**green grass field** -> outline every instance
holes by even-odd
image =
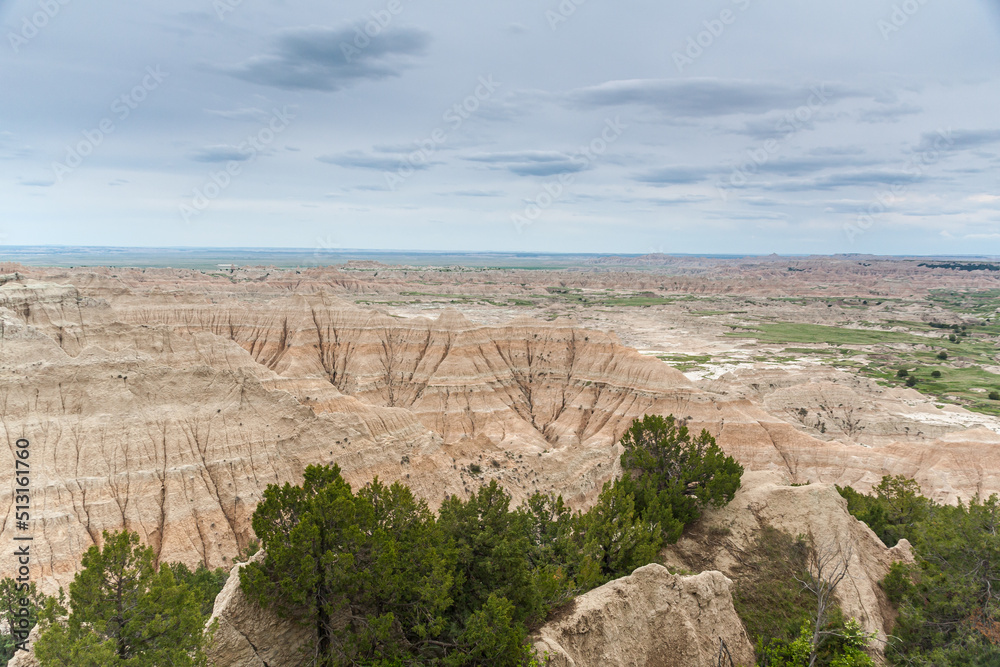
[[[818,347],[784,347],[779,356],[773,355],[770,360],[779,362],[789,355],[813,357],[840,368],[861,373],[887,386],[905,386],[908,378],[914,378],[913,388],[944,403],[960,404],[970,410],[1000,416],[1000,402],[989,399],[990,391],[1000,391],[1000,375],[985,370],[983,366],[1000,366],[1000,324],[985,321],[1000,305],[1000,291],[966,294],[936,294],[933,302],[958,314],[973,314],[983,318],[980,324],[967,324],[959,331],[923,322],[889,320],[881,322],[898,330],[858,329],[786,322],[759,322],[728,333],[729,337],[753,339],[766,344],[795,345],[811,344]],[[899,370],[908,371],[905,377],[898,377]],[[938,334],[934,336],[916,335],[926,332]],[[941,352],[948,354],[946,360],[939,357]],[[932,377],[936,370],[941,377]]]

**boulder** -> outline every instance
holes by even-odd
[[[730,653],[734,665],[753,665],[755,660],[753,648],[733,607],[729,579],[719,572],[705,572],[692,576],[674,575],[661,565],[651,564],[636,570],[629,576],[612,581],[575,599],[554,619],[542,627],[532,639],[540,657],[549,659],[550,667],[608,667],[642,665],[646,667],[714,667],[719,664],[720,651]]]

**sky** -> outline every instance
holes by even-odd
[[[109,2],[74,0],[0,0],[0,243],[10,245],[197,246],[630,253],[706,253],[1000,255],[1000,0],[843,0],[835,3],[747,0],[654,1],[640,0],[338,0],[193,0]]]

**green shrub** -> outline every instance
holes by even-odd
[[[241,569],[241,587],[249,598],[317,628],[314,664],[320,667],[338,665],[519,666],[533,664],[526,630],[543,622],[549,611],[575,595],[656,560],[666,534],[661,521],[669,521],[669,535],[677,535],[707,504],[722,505],[733,497],[743,468],[723,454],[706,431],[694,439],[671,418],[649,417],[635,421],[622,441],[624,478],[606,483],[594,507],[586,513],[572,512],[560,498],[536,493],[519,508],[510,508],[511,497],[494,479],[466,500],[446,497],[436,516],[400,482],[387,487],[376,480],[354,493],[336,467],[308,466],[301,487],[269,485],[251,523],[267,558]],[[480,474],[480,465],[470,464],[469,472]],[[333,620],[347,617],[346,626]]]
[[[994,390],[989,392],[988,399],[996,401],[1000,401],[1000,392]]]
[[[686,426],[671,416],[666,417],[651,415],[635,421],[620,440],[624,448],[621,463],[624,474],[620,481],[625,493],[634,496],[636,512],[645,522],[659,524],[665,542],[674,543],[685,528],[695,522],[707,506],[723,506],[731,500],[739,488],[743,467],[719,448],[714,438],[705,430],[693,438]]]
[[[879,582],[890,601],[895,605],[899,605],[912,588],[911,576],[909,567],[904,563],[897,561],[891,565],[889,572],[883,580]]]
[[[941,360],[947,360],[948,358],[948,354],[947,352],[942,350],[937,354],[937,358]]]

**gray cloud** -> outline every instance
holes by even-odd
[[[903,117],[913,115],[918,115],[925,111],[921,107],[910,104],[898,104],[891,106],[883,106],[867,109],[862,109],[858,114],[858,120],[865,123],[895,123],[900,121]]]
[[[242,108],[231,110],[221,110],[205,109],[206,113],[215,116],[231,120],[244,121],[254,121],[260,123],[267,122],[272,115],[259,108],[252,108]]]
[[[644,79],[611,81],[595,86],[578,89],[566,94],[566,99],[575,106],[587,108],[623,105],[643,105],[678,117],[703,117],[739,114],[762,114],[781,109],[790,109],[809,104],[811,99],[821,105],[832,100],[868,95],[847,87],[822,84],[811,87],[768,82],[701,78],[697,79]]]
[[[862,170],[845,172],[823,176],[803,181],[791,181],[763,186],[767,189],[779,191],[794,192],[825,191],[848,187],[866,187],[897,184],[907,184],[926,179],[922,176],[916,175],[912,172],[895,170]]]
[[[318,161],[347,168],[354,168],[384,171],[394,171],[405,165],[409,165],[412,169],[424,170],[429,168],[430,163],[424,162],[414,162],[406,161],[402,155],[374,155],[358,151],[351,151],[340,154],[317,156]]]
[[[710,168],[686,166],[670,166],[647,171],[632,177],[635,181],[652,185],[659,185],[663,186],[698,183],[706,180],[718,172],[719,168]]]
[[[195,151],[191,156],[194,161],[211,163],[235,161],[239,162],[248,160],[252,154],[248,151],[234,146],[222,145],[210,146]]]
[[[399,75],[410,57],[423,54],[430,42],[429,34],[423,31],[409,28],[387,29],[373,37],[362,34],[369,40],[364,48],[359,47],[367,42],[358,41],[358,29],[348,26],[336,28],[314,26],[284,30],[269,53],[253,57],[242,64],[228,69],[228,73],[238,78],[262,85],[294,90],[336,91],[358,81],[383,79]]]
[[[552,151],[522,151],[494,153],[466,156],[465,160],[489,164],[494,168],[505,169],[518,176],[550,176],[569,173],[576,173],[587,169],[588,165],[586,161],[565,153]]]
[[[947,152],[955,152],[978,149],[995,143],[1000,142],[1000,129],[990,130],[965,130],[933,132],[923,134],[920,141],[914,150],[918,152],[942,151]]]
[[[470,190],[463,190],[438,193],[442,196],[450,197],[451,196],[469,197],[482,198],[494,198],[506,196],[506,193],[498,190],[484,190],[472,189]]]

